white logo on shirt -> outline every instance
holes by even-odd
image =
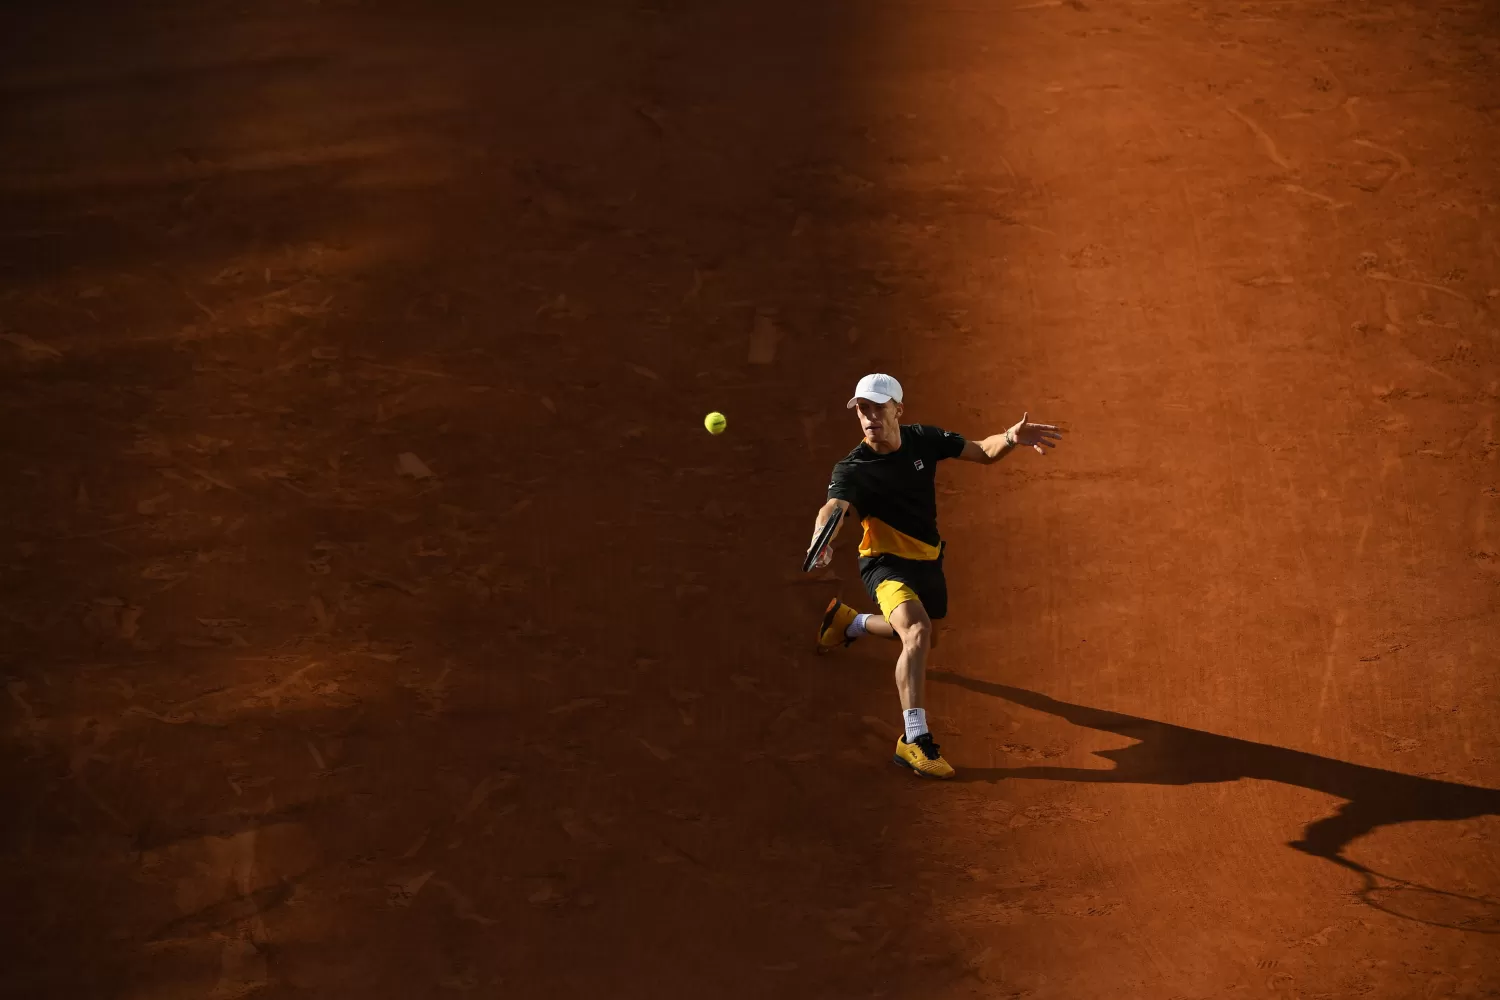
[[[921,471],[924,467],[923,462],[920,458],[914,461],[914,469]]]

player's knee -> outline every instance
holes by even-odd
[[[907,648],[920,649],[927,649],[931,647],[933,638],[933,630],[930,622],[924,619],[906,622],[903,627],[898,630],[902,642]]]

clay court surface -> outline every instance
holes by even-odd
[[[1476,997],[1500,993],[1500,429],[1500,23],[1487,3],[1078,1],[1022,3],[203,3],[11,5],[0,21],[0,458],[3,996],[20,998],[841,997],[1209,998]],[[1030,414],[1068,430],[1060,450],[939,473],[952,600],[928,687],[933,727],[960,779],[925,784],[888,763],[899,717],[891,647],[867,640],[833,658],[810,652],[819,611],[835,592],[869,610],[846,547],[825,579],[796,572],[831,466],[859,437],[843,400],[867,370],[903,379],[910,418],[982,437]],[[729,414],[722,438],[701,429],[710,409]]]

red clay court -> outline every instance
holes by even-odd
[[[675,0],[534,5],[357,0],[13,4],[0,16],[0,490],[4,998],[482,998],[1442,998],[1500,994],[1500,431],[1500,23],[1493,4],[1356,0],[691,3]],[[924,784],[888,762],[899,717],[888,646],[813,655],[817,617],[835,593],[868,609],[847,547],[824,578],[797,571],[830,466],[859,438],[844,399],[867,370],[898,375],[910,418],[976,436],[1001,432],[1024,412],[1067,429],[1062,448],[939,473],[952,607],[932,664],[927,708],[958,780]]]

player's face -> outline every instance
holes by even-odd
[[[877,403],[867,399],[861,398],[856,401],[856,408],[865,437],[869,442],[884,442],[893,440],[898,430],[902,408],[900,404],[893,400],[889,400],[884,403]]]

